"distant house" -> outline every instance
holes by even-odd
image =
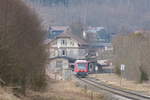
[[[68,29],[70,28],[67,26],[51,26],[50,28],[49,26],[48,33],[48,38],[51,39],[52,39],[64,32]]]
[[[66,77],[70,75],[70,70],[73,66],[75,60],[81,59],[85,59],[92,63],[91,65],[94,72],[95,66],[98,66],[100,70],[101,67],[99,63],[98,64],[99,60],[103,60],[106,55],[106,58],[108,54],[106,53],[112,51],[112,48],[111,43],[103,43],[97,42],[96,46],[94,40],[93,42],[91,41],[98,38],[96,37],[98,36],[94,35],[94,37],[88,37],[92,40],[89,42],[86,42],[86,41],[82,39],[78,36],[72,33],[69,27],[61,27],[63,28],[57,27],[53,27],[53,29],[51,29],[51,37],[45,41],[46,46],[49,53],[49,60],[48,69],[49,69],[53,72],[59,72],[64,79],[68,79],[71,77]],[[101,28],[99,28],[95,31],[103,29]],[[86,37],[87,34],[82,34]],[[95,33],[90,33],[92,34],[97,34]],[[62,30],[64,31],[59,31]],[[91,42],[93,43],[90,43]]]
[[[110,43],[111,41],[111,37],[109,33],[107,32],[106,31],[104,27],[88,27],[87,29],[83,31],[83,37],[87,40],[89,41],[90,45],[97,46],[99,46],[100,43]]]
[[[86,46],[87,48],[88,44],[86,42],[79,37],[71,33],[72,32],[68,30],[66,31],[61,34],[57,36],[49,42],[47,46],[48,46],[50,54],[49,58],[58,57],[67,57],[77,59],[84,59],[86,54],[87,54]]]
[[[100,59],[101,60],[111,58],[108,56],[111,56],[112,50],[111,38],[111,34],[108,33],[104,27],[87,27],[83,32],[83,36],[86,41],[87,39],[88,45],[89,43],[88,51],[88,55],[86,56],[89,61],[94,61],[92,62],[98,63]]]
[[[67,74],[70,73],[68,69],[70,69],[69,65],[75,61],[77,59],[85,59],[86,56],[88,51],[87,48],[88,44],[83,40],[79,37],[73,34],[72,33],[69,29],[60,34],[56,36],[52,39],[46,40],[45,43],[47,47],[47,49],[49,53],[49,62],[48,69],[51,69],[51,71],[53,70],[58,71],[65,74],[61,75],[65,77],[62,78],[67,79],[69,78],[65,75],[69,75]]]
[[[108,65],[112,62],[109,60],[111,60],[113,56],[113,47],[111,43],[104,43],[102,48],[97,48],[96,52],[97,62],[98,63],[102,65]]]

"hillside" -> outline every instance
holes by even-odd
[[[40,15],[42,19],[44,19],[43,23],[49,25],[69,25],[74,22],[79,21],[80,21],[86,25],[93,26],[100,26],[104,27],[108,29],[108,32],[114,33],[118,33],[122,32],[124,33],[129,32],[140,29],[150,29],[150,23],[149,25],[150,19],[150,11],[149,13],[150,7],[150,1],[148,0],[28,0],[28,2],[32,4],[32,6],[36,9],[38,14]]]

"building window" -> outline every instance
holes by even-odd
[[[67,45],[67,41],[65,40],[61,40],[61,45]]]
[[[66,44],[65,43],[65,40],[62,40],[62,45]]]
[[[74,42],[72,41],[70,42],[71,46],[74,46]]]
[[[65,56],[67,55],[67,54],[66,50],[62,50],[62,54],[60,55]]]
[[[62,55],[65,55],[65,51],[63,49]]]

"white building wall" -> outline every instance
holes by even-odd
[[[78,44],[78,42],[72,39],[66,38],[60,38],[55,41],[57,41],[57,45],[58,49],[60,47],[79,47]],[[65,43],[64,44],[62,43],[63,39]]]
[[[50,46],[49,50],[50,48],[49,52],[50,50],[50,58],[58,56],[65,56],[78,59],[82,59],[86,54],[86,50],[84,49],[80,49],[77,41],[69,38],[60,38],[58,39],[57,39],[51,42],[53,43],[50,43],[49,48]],[[63,53],[65,50],[65,55],[63,55]],[[62,43],[63,40],[64,43]]]

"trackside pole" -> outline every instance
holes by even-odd
[[[122,85],[123,73],[125,69],[125,64],[121,64],[120,67],[121,74],[120,78],[121,76],[120,83],[120,87]]]
[[[98,66],[96,66],[95,69],[96,73],[96,77],[97,77],[98,71]]]

